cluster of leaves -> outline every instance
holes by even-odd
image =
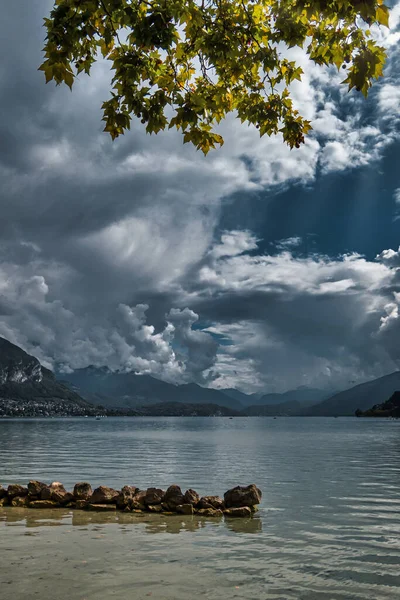
[[[260,135],[282,133],[284,141],[291,147],[299,147],[311,126],[295,109],[290,94],[290,84],[295,80],[301,80],[302,70],[296,63],[285,58],[285,47],[304,47],[310,59],[320,65],[335,65],[346,70],[345,84],[366,94],[374,79],[382,75],[385,53],[372,38],[368,27],[373,24],[388,25],[388,8],[379,0],[67,0],[56,0],[54,8],[45,22],[47,32],[44,61],[40,68],[45,73],[46,81],[65,82],[71,89],[77,73],[88,73],[100,54],[111,62],[114,74],[110,99],[103,103],[105,129],[114,139],[129,128],[133,116],[139,118],[149,134],[174,126],[183,133],[184,142],[191,142],[205,153],[224,141],[214,128],[229,112],[235,111],[241,121],[253,124],[259,130]]]

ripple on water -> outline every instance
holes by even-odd
[[[61,511],[46,514],[16,509],[0,511],[0,534],[2,541],[2,559],[0,563],[0,589],[7,589],[9,597],[40,596],[42,600],[52,599],[56,588],[58,600],[93,599],[105,594],[118,598],[132,592],[134,598],[173,599],[193,597],[298,600],[394,599],[400,597],[400,448],[399,423],[356,419],[236,419],[158,419],[63,419],[20,421],[0,421],[0,482],[6,484],[35,478],[43,481],[60,480],[68,486],[85,479],[96,485],[104,483],[117,487],[125,484],[166,486],[173,483],[198,489],[200,493],[222,493],[236,483],[257,483],[264,492],[263,504],[256,520],[216,522],[197,519],[145,517]]]

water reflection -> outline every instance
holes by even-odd
[[[112,524],[117,524],[123,526],[143,526],[146,532],[158,534],[162,533],[177,534],[184,532],[193,532],[200,530],[208,525],[215,526],[223,526],[234,533],[245,534],[262,533],[262,521],[258,516],[251,519],[225,519],[219,518],[176,515],[163,516],[158,514],[113,512],[103,513],[89,512],[77,510],[71,511],[66,509],[46,510],[37,510],[22,508],[9,508],[5,507],[0,509],[0,521],[8,525],[18,525],[28,528],[34,528],[71,525],[78,527],[101,526]]]

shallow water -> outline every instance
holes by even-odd
[[[30,597],[91,600],[105,594],[109,597],[142,599],[232,598],[298,600],[375,599],[400,598],[400,423],[387,420],[296,418],[185,418],[133,419],[68,419],[0,421],[0,483],[25,482],[31,478],[47,481],[58,480],[69,486],[79,480],[112,485],[165,486],[174,483],[197,489],[201,493],[222,493],[234,484],[255,482],[264,492],[260,513],[250,521],[206,521],[199,518],[97,514],[81,512],[0,509],[0,590],[8,597]]]

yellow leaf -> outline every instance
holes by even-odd
[[[384,26],[389,27],[389,9],[384,5],[377,7],[376,14],[376,18],[379,23]]]

